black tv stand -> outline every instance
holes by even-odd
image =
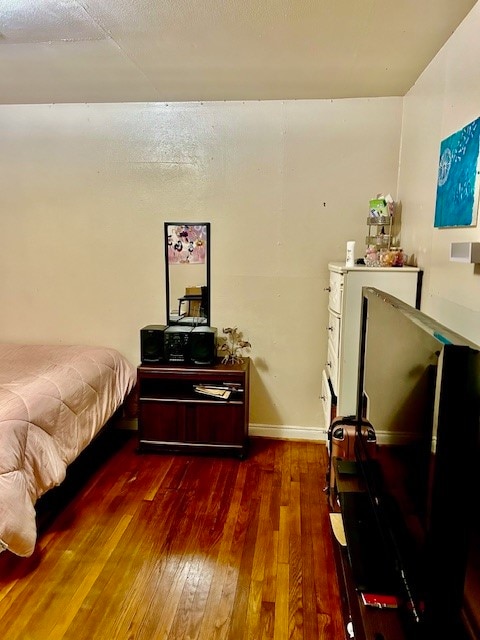
[[[386,540],[379,526],[368,493],[359,491],[339,492],[339,497],[347,545],[347,550],[355,585],[358,591],[365,592],[372,594],[395,595],[398,591],[397,579],[394,569],[394,561]]]
[[[342,603],[342,609],[345,625],[345,640],[407,640],[408,636],[402,626],[399,609],[366,606],[362,600],[362,593],[358,585],[359,575],[364,575],[361,579],[370,581],[369,587],[378,587],[379,590],[388,591],[391,586],[388,582],[391,578],[388,574],[384,575],[383,568],[389,564],[388,556],[383,555],[386,550],[380,551],[381,543],[377,537],[378,529],[367,519],[365,533],[370,534],[373,547],[367,553],[342,546],[332,533],[333,546]],[[361,478],[353,473],[340,473],[335,460],[331,471],[335,474],[334,486],[329,495],[330,509],[334,512],[341,512],[341,503],[348,503],[347,510],[353,505],[353,509],[365,503],[367,496],[362,485]],[[345,514],[348,523],[349,514]],[[348,524],[346,532],[348,537]]]

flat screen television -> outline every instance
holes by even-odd
[[[358,427],[355,442],[356,462],[365,483],[376,523],[389,551],[378,560],[386,565],[394,577],[391,588],[397,598],[408,638],[465,638],[465,577],[469,555],[469,541],[480,511],[480,481],[479,412],[480,360],[478,346],[440,324],[420,311],[381,291],[366,286],[362,292],[362,309],[357,417],[366,418],[375,429],[377,447],[367,446]]]

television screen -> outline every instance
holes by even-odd
[[[363,288],[363,297],[359,376],[358,415],[369,420],[375,431],[377,443],[374,455],[358,434],[356,450],[359,465],[384,538],[388,539],[392,566],[396,574],[397,593],[406,624],[418,632],[418,637],[432,637],[435,631],[458,633],[466,571],[468,539],[471,533],[472,507],[478,500],[475,487],[478,483],[473,472],[478,460],[479,411],[478,406],[480,371],[477,346],[410,306],[391,296],[372,288]]]

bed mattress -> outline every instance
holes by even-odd
[[[40,496],[63,481],[68,466],[92,440],[122,403],[135,384],[136,373],[134,368],[117,350],[97,347],[0,344],[0,547],[21,556],[28,556],[33,553],[37,536],[34,504]]]

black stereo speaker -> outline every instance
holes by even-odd
[[[216,354],[216,343],[217,329],[213,327],[204,327],[198,326],[193,329],[189,335],[189,358],[192,363],[202,365],[213,364]]]
[[[163,325],[147,325],[140,330],[141,354],[141,362],[146,364],[164,362],[164,332],[167,327]]]

